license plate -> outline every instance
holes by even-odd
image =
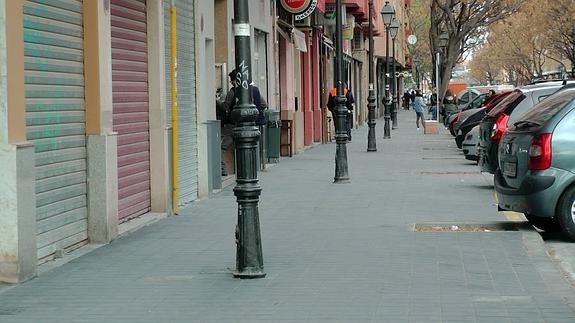
[[[516,177],[517,168],[517,164],[514,162],[504,162],[503,165],[504,166],[503,173],[505,176],[512,177]]]

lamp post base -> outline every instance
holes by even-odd
[[[259,270],[257,270],[245,269],[245,270],[241,272],[237,272],[237,271],[233,273],[234,278],[245,279],[253,279],[262,278],[266,276],[266,273]]]

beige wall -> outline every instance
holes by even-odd
[[[214,0],[214,19],[211,21],[217,21],[218,23],[214,25],[214,36],[215,58],[215,63],[228,63],[228,31],[230,28],[228,25],[228,0]]]
[[[22,28],[23,17],[22,0],[6,0],[6,27],[7,59],[7,72],[8,116],[8,142],[13,143],[26,141],[25,116],[24,73],[23,26]]]
[[[111,133],[113,128],[112,111],[112,81],[111,58],[111,34],[110,17],[109,12],[105,12],[102,3],[97,1],[86,1],[84,4],[84,43],[85,49],[84,53],[85,67],[85,95],[86,117],[86,131],[88,135],[98,135]]]

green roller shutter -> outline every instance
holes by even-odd
[[[85,130],[83,31],[82,0],[26,0],[24,4],[25,80],[27,139],[35,144],[37,224],[38,242],[38,256],[41,260],[57,251],[77,245],[86,241],[87,235],[86,135]]]

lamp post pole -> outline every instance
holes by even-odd
[[[395,11],[387,0],[381,12],[386,30],[386,59],[384,69],[385,90],[384,107],[384,139],[391,139],[390,122],[391,116],[390,109],[391,103],[390,92],[389,67],[389,32],[391,21],[395,14]]]
[[[440,99],[439,89],[440,91],[439,74],[439,64],[440,54],[438,51],[436,54],[436,83],[437,103],[437,110],[436,114],[438,118],[440,110],[440,105],[442,100],[442,96],[444,96],[442,94]]]
[[[375,128],[376,123],[375,118],[375,110],[376,106],[375,101],[376,101],[374,93],[374,79],[373,56],[374,47],[372,18],[373,12],[373,0],[369,0],[369,43],[368,66],[369,78],[369,82],[368,89],[369,87],[368,102],[367,106],[368,108],[368,141],[367,152],[377,151],[376,143]]]
[[[439,121],[440,108],[442,103],[445,93],[442,90],[441,99],[439,95],[440,83],[440,60],[441,54],[443,60],[442,65],[446,60],[445,58],[446,54],[445,49],[448,44],[449,38],[449,34],[446,32],[442,32],[439,36],[439,42],[440,52],[437,52],[436,61],[436,76],[437,98],[438,98],[436,116],[436,121],[440,122]]]
[[[416,59],[414,62],[415,63],[416,79],[416,89],[420,89],[420,77],[419,73],[420,65],[420,61]]]
[[[400,25],[398,20],[394,19],[390,25],[390,32],[392,40],[392,62],[393,66],[392,71],[392,81],[393,79],[392,86],[393,86],[392,93],[393,102],[392,109],[392,129],[397,129],[398,125],[397,117],[398,99],[398,79],[396,76],[395,50],[395,43],[396,37],[398,33],[399,27]]]
[[[232,134],[235,146],[235,158],[237,163],[236,186],[234,190],[238,205],[238,223],[236,227],[236,271],[232,274],[237,278],[264,278],[266,274],[263,270],[263,259],[259,221],[258,201],[261,191],[257,177],[257,146],[260,135],[259,129],[255,123],[259,111],[252,102],[249,86],[251,74],[250,29],[248,0],[234,0],[234,20],[233,27],[235,47],[235,54],[236,74],[234,78],[240,85],[236,94],[238,101],[231,113],[231,117],[235,124]]]
[[[335,100],[336,105],[335,109],[336,115],[336,136],[335,174],[334,179],[334,183],[345,183],[349,182],[347,152],[346,146],[348,138],[346,130],[346,122],[347,115],[346,98],[343,92],[343,56],[342,33],[342,13],[341,0],[336,0],[336,51],[335,70],[337,94]]]

